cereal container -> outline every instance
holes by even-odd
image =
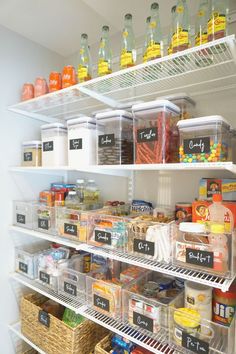
[[[74,119],[67,121],[68,129],[68,160],[69,166],[88,165],[96,165],[96,120],[92,118],[88,117],[82,117]]]
[[[229,156],[230,144],[231,144],[229,131],[230,127],[227,121],[220,116],[209,116],[207,117],[195,118],[178,122],[178,126],[180,133],[180,145],[179,150],[180,162],[188,163],[207,162],[224,162],[229,160]]]
[[[179,107],[180,109],[180,119],[189,119],[194,117],[195,115],[195,110],[196,102],[189,96],[185,93],[178,93],[180,94],[175,94],[168,96],[157,98],[158,99],[164,99],[169,101],[173,103]]]
[[[51,123],[53,124],[48,124],[41,126],[41,135],[43,148],[42,153],[42,166],[46,167],[57,166],[63,166],[67,165],[67,128],[61,123]]]
[[[133,164],[133,123],[132,114],[122,110],[118,110],[96,114],[97,124],[97,161],[98,165],[110,165],[129,164]]]
[[[42,162],[42,142],[40,141],[27,141],[22,143],[22,166],[35,167],[41,166]]]
[[[179,119],[180,109],[174,104],[166,100],[158,100],[135,105],[133,107],[133,112],[135,117],[134,121],[135,137],[135,164],[148,164],[176,162],[178,161],[178,147],[179,135],[177,127],[177,123]]]

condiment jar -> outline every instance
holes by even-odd
[[[229,289],[229,291],[225,292],[223,292],[219,289],[214,289],[213,292],[213,322],[215,322],[225,326],[229,327],[233,319],[236,312],[236,283],[234,283]]]

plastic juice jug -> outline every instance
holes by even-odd
[[[210,232],[217,234],[223,233],[232,232],[234,227],[234,218],[232,212],[222,204],[222,195],[218,194],[214,194],[213,197],[213,202],[209,207]]]

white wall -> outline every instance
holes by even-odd
[[[18,320],[18,308],[14,292],[15,284],[9,281],[9,271],[12,271],[14,266],[14,249],[13,236],[8,232],[8,227],[12,222],[12,200],[17,199],[30,198],[37,194],[40,188],[46,188],[49,182],[49,177],[35,178],[35,176],[15,175],[8,172],[8,167],[12,165],[20,165],[20,156],[21,142],[25,140],[38,139],[40,136],[39,132],[40,122],[19,116],[13,113],[7,111],[7,106],[19,101],[21,85],[26,81],[32,82],[37,75],[43,76],[47,77],[51,70],[61,70],[64,63],[63,58],[52,52],[0,26],[0,41],[1,45],[0,64],[0,78],[1,82],[0,99],[0,169],[1,195],[0,218],[0,242],[1,246],[0,267],[0,339],[1,347],[0,352],[3,354],[12,354],[14,351],[6,325]]]

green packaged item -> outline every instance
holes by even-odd
[[[85,319],[82,315],[78,314],[77,314],[73,311],[67,308],[66,308],[64,312],[62,321],[68,325],[69,327],[74,328],[81,324]]]

